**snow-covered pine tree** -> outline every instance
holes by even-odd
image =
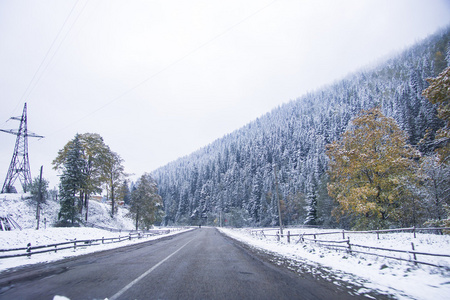
[[[313,178],[311,183],[309,186],[306,198],[306,202],[308,203],[307,213],[306,218],[304,222],[304,225],[317,225],[317,195],[316,191],[317,185],[314,178]]]
[[[69,147],[66,159],[63,164],[63,172],[60,178],[60,210],[58,218],[60,225],[65,226],[72,226],[81,221],[80,218],[79,206],[81,205],[79,196],[77,198],[77,193],[81,192],[86,183],[86,174],[83,172],[84,168],[84,163],[82,149],[78,134],[77,134]]]

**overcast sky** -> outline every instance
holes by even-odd
[[[37,1],[1,0],[0,8],[0,129],[18,129],[19,122],[7,119],[21,114],[25,101],[28,107],[28,130],[46,137],[40,140],[29,138],[29,150],[32,178],[38,176],[40,166],[44,165],[44,175],[53,187],[58,184],[57,172],[51,169],[51,162],[62,147],[78,133],[99,133],[108,145],[123,158],[126,172],[136,174],[132,179],[188,154],[237,129],[278,106],[335,81],[354,71],[375,63],[417,42],[450,23],[450,1],[428,0],[319,1],[315,0],[177,0],[116,1],[110,0],[43,0]],[[15,136],[0,132],[0,180],[3,185],[15,145]]]

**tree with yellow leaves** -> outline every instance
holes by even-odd
[[[427,81],[429,82],[430,86],[422,92],[423,96],[429,99],[431,103],[438,105],[437,112],[438,110],[438,117],[442,119],[445,123],[445,126],[437,131],[435,139],[433,142],[441,161],[448,164],[450,155],[450,67],[448,67],[435,78],[428,78]]]
[[[379,229],[399,224],[406,207],[411,207],[411,194],[410,187],[415,179],[416,162],[412,159],[417,155],[415,150],[407,144],[407,135],[402,131],[394,120],[383,115],[380,108],[376,107],[367,111],[362,111],[361,115],[353,120],[351,129],[345,132],[340,140],[327,145],[327,154],[330,159],[328,172],[330,177],[328,188],[329,195],[337,200],[339,207],[333,212],[337,217],[340,213],[352,215],[356,221],[355,228],[360,229]]]

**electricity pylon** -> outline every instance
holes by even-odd
[[[27,186],[32,183],[28,154],[28,137],[35,137],[42,138],[44,137],[33,133],[29,133],[27,130],[27,104],[25,103],[22,115],[21,117],[11,117],[10,119],[20,121],[20,125],[18,130],[11,129],[7,130],[0,129],[0,131],[16,135],[17,136],[13,156],[8,171],[1,193],[10,193],[17,192],[14,186],[16,179],[19,178],[24,192],[26,192]]]

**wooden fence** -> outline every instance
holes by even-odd
[[[0,249],[0,259],[26,256],[30,257],[31,255],[50,252],[55,252],[67,249],[71,249],[75,250],[79,247],[86,247],[96,245],[112,243],[116,243],[128,240],[145,238],[146,237],[170,233],[170,229],[163,230],[154,230],[146,232],[130,232],[128,235],[108,238],[95,239],[81,240],[74,239],[71,241],[60,243],[36,246],[32,246],[29,242],[26,247],[6,249]],[[5,254],[7,253],[13,253],[11,254]]]
[[[143,231],[129,230],[113,228],[97,225],[89,222],[85,222],[84,225],[87,227],[95,228],[100,229],[111,232],[115,232],[122,233],[122,232],[131,233],[143,232],[148,233],[161,234],[162,231],[162,234],[166,233],[167,230],[171,230],[167,228],[163,229],[151,229]],[[185,227],[173,227],[172,229],[176,230],[174,229],[187,228]]]
[[[305,242],[311,242],[330,249],[345,251],[350,254],[355,253],[370,255],[392,259],[411,262],[415,264],[421,264],[443,268],[448,268],[448,266],[443,266],[428,262],[416,259],[419,255],[424,256],[445,257],[450,259],[450,254],[446,254],[428,253],[415,251],[415,246],[413,242],[411,242],[411,250],[401,250],[355,244],[350,242],[350,234],[376,234],[378,239],[380,238],[380,234],[392,232],[411,232],[416,239],[416,233],[429,231],[433,233],[438,233],[442,234],[442,231],[450,230],[450,228],[418,228],[412,227],[410,228],[393,229],[385,230],[363,231],[338,231],[315,233],[291,234],[289,230],[286,234],[280,234],[279,229],[259,230],[252,230],[251,234],[265,238],[270,237],[276,237],[277,241],[281,241],[285,236],[287,243],[291,243],[291,239],[298,237],[297,241],[294,243]],[[386,255],[379,253],[356,250],[359,248],[379,251],[388,253],[391,252],[409,254],[411,258],[407,259],[390,255]],[[317,237],[322,235],[342,235],[342,239],[328,240],[318,239]],[[277,231],[274,234],[270,234],[271,231]]]

